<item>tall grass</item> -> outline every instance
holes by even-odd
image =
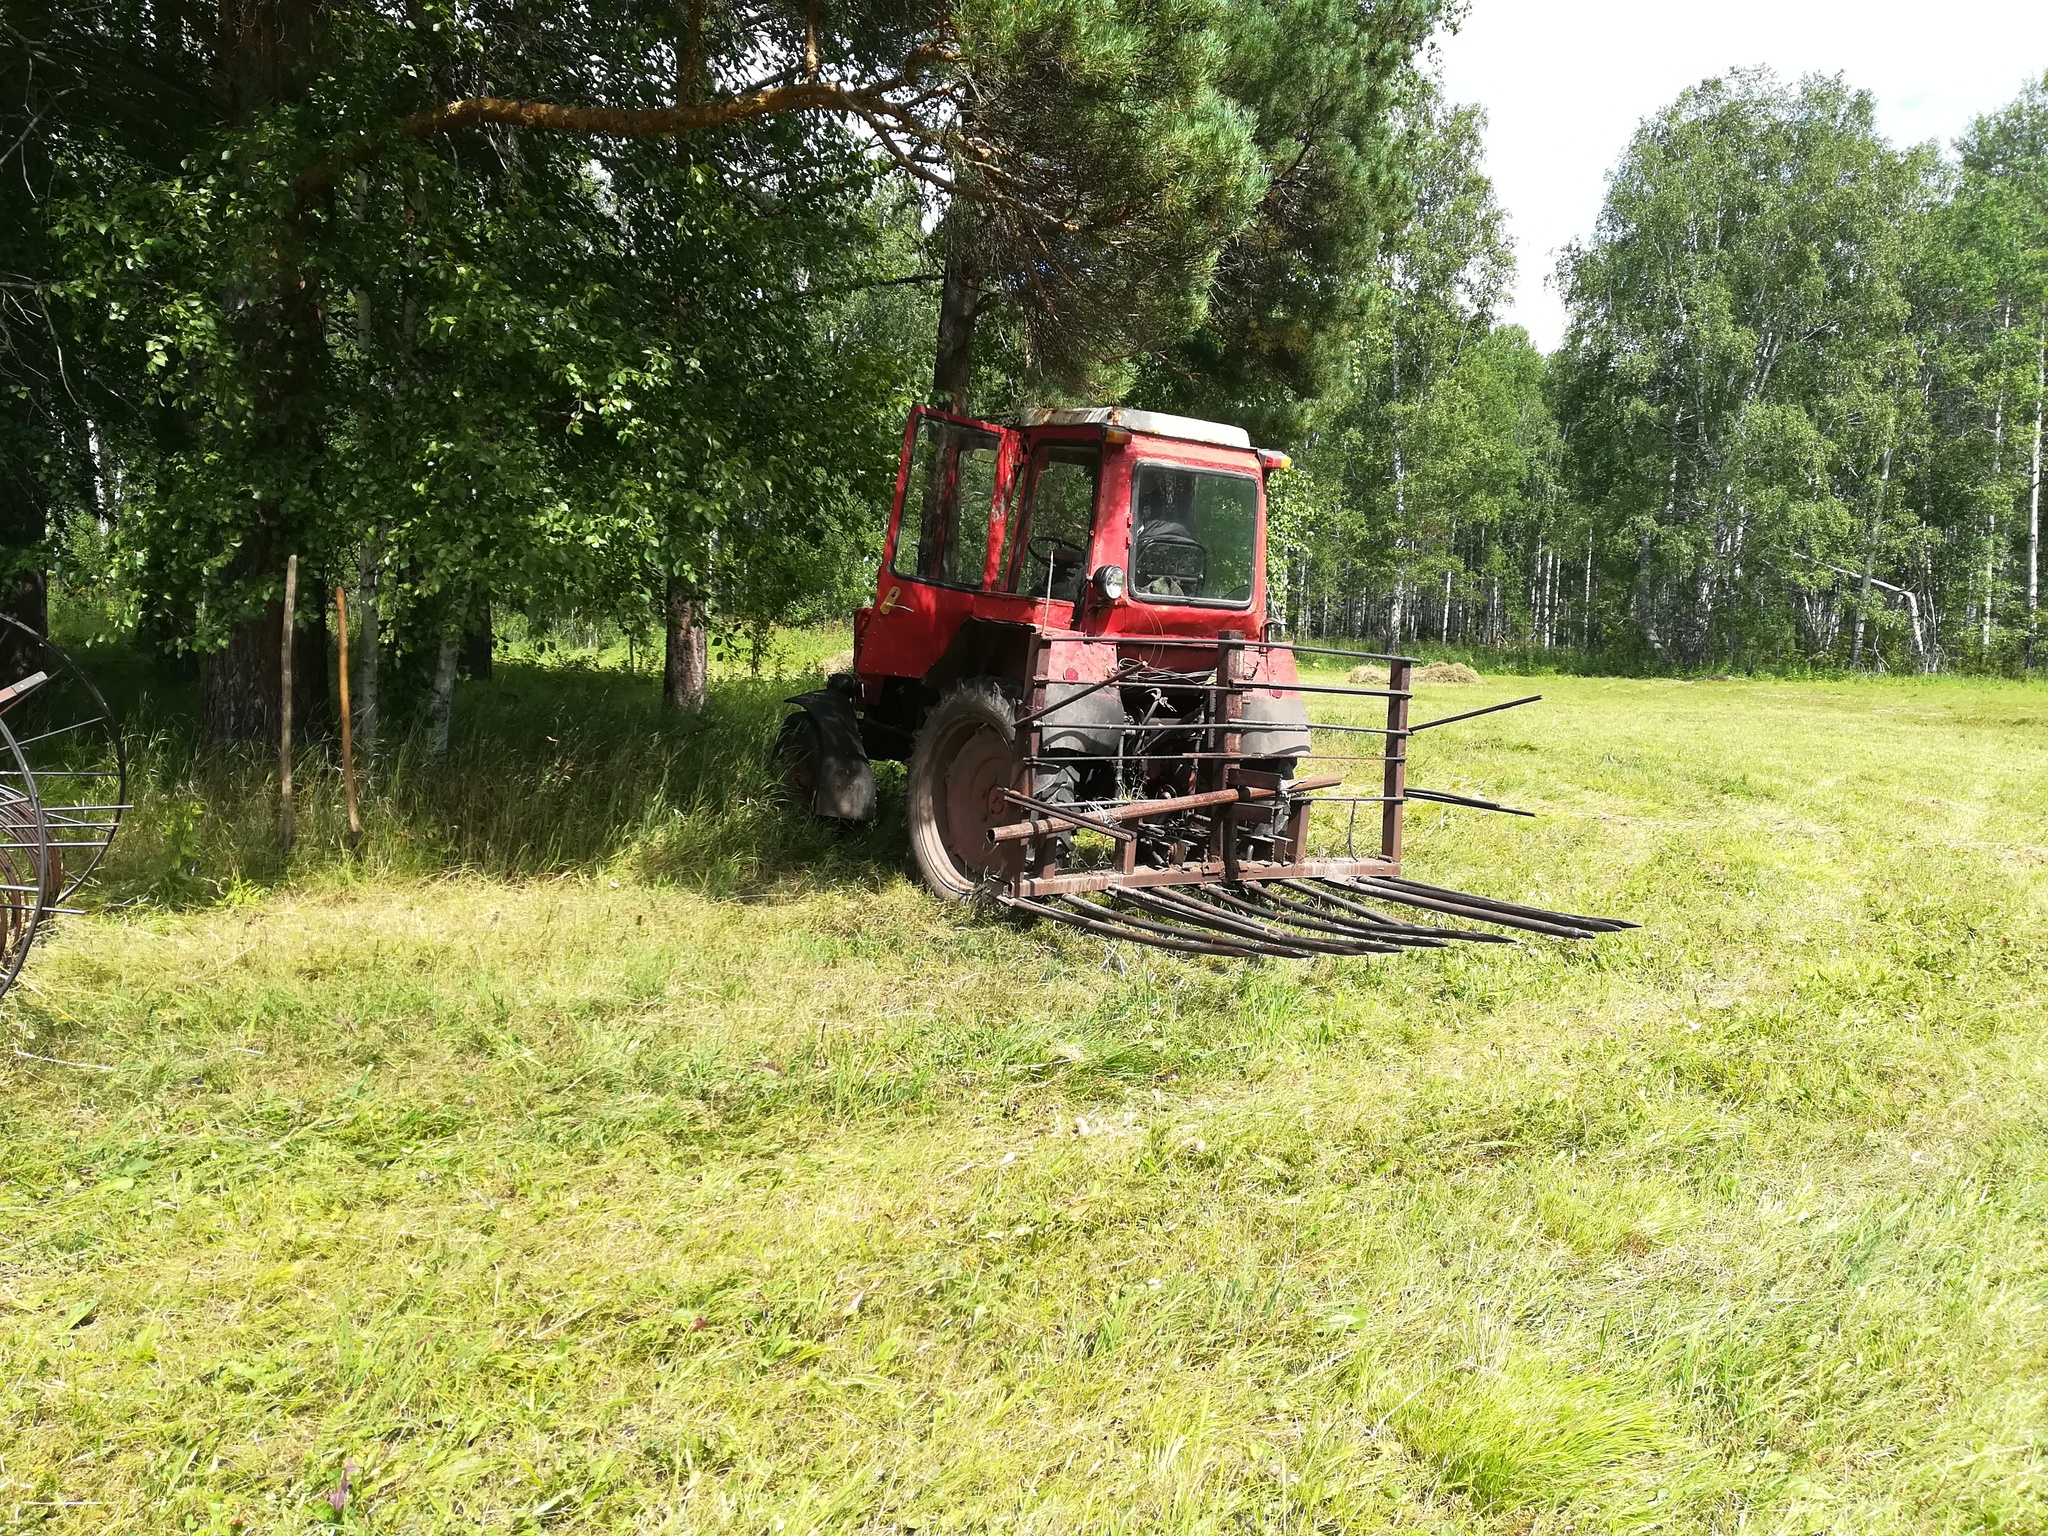
[[[1766,684],[1556,678],[1544,704],[1416,738],[1415,781],[1541,810],[1539,822],[1418,810],[1409,838],[1418,877],[1647,923],[1601,942],[1258,965],[1182,959],[941,909],[903,877],[896,829],[840,840],[773,809],[765,755],[783,685],[727,676],[704,723],[665,722],[649,680],[549,666],[461,691],[456,757],[440,769],[396,749],[379,771],[366,857],[340,847],[331,781],[307,790],[300,850],[276,862],[267,763],[182,758],[158,716],[137,835],[108,893],[129,904],[58,924],[9,1001],[0,1120],[0,1526],[58,1531],[1147,1532],[2034,1532],[2048,1529],[2048,1057],[2041,983],[2048,904],[2048,697],[2001,682]],[[1508,681],[1424,696],[1424,715],[1532,691]]]
[[[276,755],[257,748],[201,751],[194,743],[188,702],[174,693],[131,687],[131,812],[106,864],[99,890],[108,901],[189,904],[284,880],[413,878],[462,871],[527,879],[573,871],[618,873],[723,894],[787,880],[884,878],[899,863],[900,822],[847,834],[786,814],[772,749],[789,694],[816,678],[723,676],[701,713],[663,710],[654,683],[586,655],[564,661],[500,661],[490,682],[460,684],[449,753],[437,761],[420,731],[394,734],[374,760],[358,762],[361,843],[350,844],[337,745],[326,738],[301,746],[294,764],[296,839],[289,858],[279,850]]]

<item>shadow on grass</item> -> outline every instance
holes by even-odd
[[[599,874],[676,884],[719,897],[761,900],[819,884],[879,886],[904,868],[900,768],[881,764],[882,814],[872,826],[848,831],[816,823],[790,809],[780,796],[773,751],[787,696],[817,683],[807,676],[717,681],[702,713],[684,717],[662,709],[657,682],[621,671],[574,665],[497,664],[493,680],[458,684],[449,757],[435,763],[420,732],[385,737],[374,765],[357,759],[363,842],[350,854],[337,742],[312,740],[294,760],[297,839],[288,859],[278,848],[277,755],[257,749],[207,750],[197,744],[197,690],[117,650],[82,658],[122,714],[130,752],[131,811],[87,902],[187,906],[239,900],[270,884],[322,876],[429,876],[467,870],[513,879]]]

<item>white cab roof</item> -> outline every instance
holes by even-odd
[[[1163,413],[1120,407],[1037,409],[1025,413],[1025,424],[1043,426],[1117,426],[1132,432],[1247,450],[1252,447],[1248,433],[1242,428]]]

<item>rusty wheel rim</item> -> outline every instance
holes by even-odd
[[[0,648],[13,665],[0,684],[11,684],[34,669],[47,673],[48,681],[2,709],[16,746],[0,758],[0,788],[35,801],[44,824],[47,841],[44,878],[49,882],[48,905],[62,905],[75,894],[102,861],[128,807],[125,748],[118,721],[99,690],[64,650],[15,619],[0,614]]]
[[[961,741],[947,765],[943,780],[939,828],[946,851],[958,869],[975,879],[999,867],[1000,852],[988,843],[987,832],[1000,823],[1004,806],[1000,794],[1014,785],[1017,765],[1012,749],[995,730],[982,725]]]

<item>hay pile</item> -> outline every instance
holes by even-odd
[[[855,660],[853,651],[849,650],[827,657],[821,664],[821,669],[828,678],[836,673],[853,673]]]
[[[1416,668],[1411,679],[1416,684],[1478,684],[1484,681],[1479,673],[1465,664],[1452,662],[1435,662]],[[1387,686],[1390,672],[1384,665],[1364,664],[1351,670],[1347,678],[1351,684],[1365,686]]]

